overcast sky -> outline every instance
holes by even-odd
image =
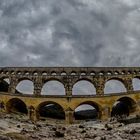
[[[0,0],[0,66],[140,66],[140,0]],[[89,94],[95,93],[95,89],[89,86],[89,89],[86,83],[81,83],[80,87],[77,91],[74,88],[74,93],[78,92],[82,93],[86,91]],[[112,92],[116,89],[124,92],[124,87],[120,88],[116,85],[119,83],[113,83],[110,87],[105,89],[106,90]],[[30,92],[32,88],[30,83],[28,83],[21,88]],[[61,88],[57,88],[54,84],[52,87],[53,91],[59,92],[65,91]],[[50,87],[46,90],[50,92]]]
[[[140,66],[140,0],[0,0],[0,66]]]

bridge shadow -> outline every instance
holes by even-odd
[[[119,99],[114,103],[114,104],[112,108],[111,115],[111,117],[122,118],[123,118],[124,115],[125,117],[131,115],[132,114],[136,111],[137,107],[137,105],[135,101],[131,98],[127,97],[123,97]]]
[[[40,104],[38,108],[39,118],[43,120],[47,119],[48,118],[55,119],[64,120],[65,118],[65,113],[63,109],[59,104],[52,102],[44,102]]]
[[[16,113],[17,114],[18,113],[27,114],[28,112],[26,104],[21,100],[17,98],[12,98],[12,99],[8,101],[6,107],[8,112],[11,113]]]
[[[140,116],[135,116],[137,117],[126,117],[128,118],[117,120],[121,123],[124,123],[125,125],[133,123],[140,123]]]

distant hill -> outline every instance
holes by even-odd
[[[78,111],[74,113],[75,119],[79,120],[86,119],[93,119],[97,118],[97,114],[96,110],[80,110],[82,111]]]
[[[65,117],[65,115],[62,108],[60,106],[56,105],[52,105],[54,104],[47,106],[41,108],[40,113],[41,116],[43,117],[47,117],[60,119],[64,119]]]

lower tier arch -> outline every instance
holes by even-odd
[[[119,117],[124,116],[128,116],[134,113],[137,109],[137,104],[136,103],[132,98],[128,97],[123,97],[119,99],[114,103],[114,104],[112,108],[111,115],[113,117],[114,117],[121,116]]]
[[[65,119],[65,114],[64,110],[62,106],[55,102],[49,101],[51,102],[43,102],[37,107],[38,119],[45,118],[62,119]]]
[[[82,120],[86,119],[84,120],[93,119],[91,120],[95,119],[99,119],[101,116],[101,107],[96,103],[91,101],[88,101],[81,103],[74,109],[74,113],[73,115],[76,121],[77,120]]]
[[[12,113],[10,112],[15,113],[21,112],[19,113],[27,114],[28,112],[27,106],[26,105],[21,99],[15,98],[13,98],[9,100],[6,105],[7,112]]]

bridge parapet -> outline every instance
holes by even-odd
[[[66,75],[70,75],[75,72],[76,75],[80,75],[85,73],[87,76],[91,74],[94,75],[109,75],[107,76],[116,75],[136,75],[140,74],[140,67],[2,67],[4,68],[0,68],[0,73],[3,74],[21,74],[27,74],[28,71],[29,73],[29,75],[39,74],[40,76],[45,72],[49,75],[56,73],[56,75],[61,75],[62,73],[66,73]]]

